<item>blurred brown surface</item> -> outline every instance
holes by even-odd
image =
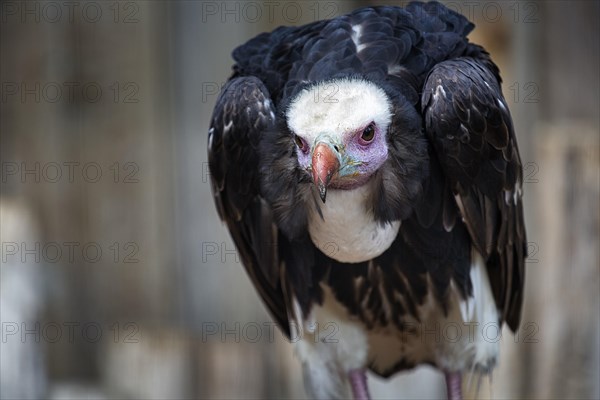
[[[305,398],[301,370],[289,344],[274,327],[237,260],[231,240],[216,215],[208,182],[206,147],[208,121],[220,87],[230,74],[232,48],[253,36],[281,24],[301,24],[378,2],[205,2],[181,1],[99,2],[47,3],[33,1],[0,3],[0,79],[1,234],[2,256],[0,283],[2,338],[0,345],[0,398]],[[445,2],[471,18],[478,25],[470,38],[488,48],[502,71],[505,95],[513,115],[525,169],[526,218],[531,256],[527,266],[527,289],[522,327],[515,337],[506,328],[502,336],[502,356],[490,387],[485,381],[478,395],[497,398],[599,398],[600,317],[599,210],[599,3],[590,1],[510,2],[466,2]],[[371,376],[375,398],[435,398],[443,395],[442,375],[426,367],[385,381]]]

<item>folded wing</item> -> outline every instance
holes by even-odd
[[[510,114],[502,94],[496,66],[490,61],[486,53],[481,50],[476,56],[460,58],[439,63],[431,71],[424,86],[422,102],[427,137],[433,145],[441,166],[453,192],[455,200],[475,247],[486,261],[492,288],[497,305],[502,317],[514,331],[519,324],[524,278],[524,261],[527,249],[522,208],[522,167]],[[458,221],[455,213],[449,213],[443,217],[446,230],[451,230]]]

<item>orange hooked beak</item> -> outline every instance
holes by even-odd
[[[321,142],[316,145],[313,151],[312,158],[312,167],[313,181],[317,187],[321,199],[325,204],[327,188],[333,176],[339,171],[340,165],[339,159],[330,146],[325,143]]]

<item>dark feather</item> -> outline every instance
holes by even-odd
[[[219,97],[213,114],[209,136],[209,165],[211,173],[211,180],[215,202],[221,218],[226,222],[245,268],[267,307],[284,332],[289,335],[289,325],[285,299],[279,269],[281,256],[277,253],[280,236],[271,209],[259,195],[258,155],[254,148],[254,142],[260,141],[263,132],[272,128],[276,122],[271,115],[274,110],[267,91],[263,84],[253,77],[231,79],[223,89]]]
[[[443,62],[435,66],[428,77],[423,90],[422,105],[425,116],[427,134],[433,144],[445,174],[455,195],[460,199],[459,206],[472,241],[486,261],[492,287],[501,318],[514,330],[518,327],[524,278],[524,264],[526,241],[523,223],[521,193],[522,183],[522,166],[509,112],[501,92],[497,69],[486,52],[478,46],[470,45],[468,56]]]

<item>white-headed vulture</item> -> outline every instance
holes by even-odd
[[[386,377],[424,363],[435,366],[445,373],[449,398],[461,398],[461,373],[488,373],[496,365],[499,350],[498,333],[504,321],[513,330],[518,329],[523,293],[526,240],[522,204],[522,167],[511,117],[501,90],[499,70],[483,47],[469,42],[467,36],[474,27],[466,18],[438,3],[411,3],[404,7],[368,7],[343,16],[296,27],[283,27],[259,35],[234,50],[233,72],[216,102],[208,137],[209,167],[217,211],[227,226],[249,276],[273,318],[287,337],[301,335],[301,340],[293,340],[310,395],[319,398],[368,398],[365,370]]]

